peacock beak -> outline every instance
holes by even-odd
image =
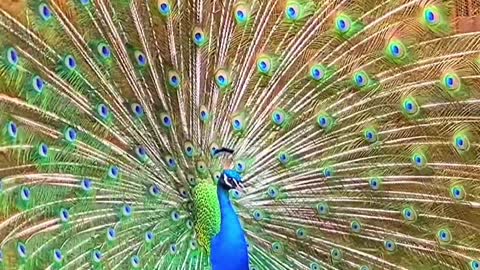
[[[243,183],[235,181],[235,189],[240,192],[243,193],[245,193],[245,187]]]

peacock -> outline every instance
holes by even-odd
[[[458,10],[468,5],[460,0],[205,0],[23,0],[11,5],[3,0],[0,6],[0,269],[188,270],[413,269],[417,270],[480,269],[480,28],[459,28]]]

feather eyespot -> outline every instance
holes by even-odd
[[[55,250],[51,253],[53,253],[53,257],[56,262],[61,262],[63,259],[63,255],[61,251],[62,250],[57,249],[53,249]]]
[[[405,46],[401,41],[397,40],[392,40],[388,45],[388,54],[392,57],[396,59],[398,59],[402,58],[405,54],[406,50]]]
[[[93,186],[92,180],[91,180],[87,178],[83,179],[82,178],[80,185],[83,190],[87,192],[92,190]]]
[[[161,191],[159,187],[155,184],[154,184],[149,187],[149,191],[150,195],[155,196],[155,197],[160,195]]]
[[[201,160],[196,163],[196,168],[198,173],[203,175],[207,173],[208,171],[206,163],[202,160]]]
[[[339,15],[335,20],[335,26],[337,31],[341,33],[345,33],[349,31],[351,28],[352,22],[350,18],[348,16],[344,15]]]
[[[458,75],[454,73],[447,73],[445,74],[444,74],[441,80],[442,83],[445,89],[447,89],[447,91],[456,91],[460,89],[461,85],[461,81]]]
[[[24,201],[29,201],[31,198],[31,192],[29,188],[27,187],[22,187],[20,192],[21,198]]]
[[[171,244],[170,247],[170,252],[172,255],[176,254],[178,250],[177,249],[177,245],[175,244]]]
[[[140,104],[136,103],[132,103],[130,107],[133,114],[134,114],[135,118],[140,118],[144,116],[144,111],[143,107]]]
[[[417,215],[416,210],[410,207],[407,207],[402,210],[402,215],[405,220],[409,222],[413,222],[417,219]]]
[[[127,204],[127,205],[122,206],[122,215],[125,217],[130,217],[132,214],[133,210],[131,206]]]
[[[254,210],[253,213],[253,217],[255,221],[261,221],[263,218],[263,213],[259,210]]]
[[[298,3],[292,1],[292,2],[287,3],[287,5],[285,9],[285,15],[287,19],[288,20],[295,21],[299,19],[300,18],[301,8],[298,4]]]
[[[11,48],[13,47],[9,48],[8,48],[6,52],[7,60],[10,65],[15,66],[19,63],[19,57],[18,53],[15,48]]]
[[[60,220],[65,223],[66,222],[68,222],[70,215],[67,209],[62,208],[59,213]]]
[[[276,109],[272,114],[272,120],[275,125],[280,126],[285,122],[285,114],[282,110]]]
[[[94,250],[92,253],[92,258],[93,262],[97,263],[101,262],[102,258],[103,258],[103,254],[98,250]]]
[[[193,30],[192,36],[194,44],[198,47],[201,47],[206,44],[207,40],[206,34],[204,32],[201,28],[197,27]]]
[[[235,132],[239,132],[244,130],[244,120],[242,116],[240,115],[238,115],[233,118],[231,122],[233,128]]]
[[[365,141],[369,143],[375,143],[377,140],[378,135],[376,130],[372,128],[366,128],[363,133]]]
[[[120,169],[116,166],[112,165],[114,166],[110,166],[108,172],[108,177],[115,180],[118,179],[120,173]]]
[[[382,183],[382,180],[378,178],[373,178],[369,179],[369,185],[372,190],[379,190]]]
[[[80,0],[80,4],[84,5],[85,6],[90,4],[90,0]]]
[[[265,55],[261,55],[257,60],[257,69],[259,73],[264,74],[268,74],[271,72],[272,62],[271,58]]]
[[[134,52],[134,55],[137,65],[141,67],[145,66],[147,64],[147,60],[146,55],[142,52],[137,50],[137,51]]]
[[[310,76],[313,80],[318,81],[322,80],[325,76],[325,69],[322,65],[318,64],[316,64],[310,68]]]
[[[296,234],[297,238],[302,239],[306,237],[306,233],[305,229],[301,228],[299,228],[296,230]]]
[[[107,59],[111,57],[111,53],[110,49],[108,45],[104,43],[100,43],[97,47],[98,54],[102,57],[102,58]]]
[[[160,116],[161,122],[163,126],[163,127],[167,128],[171,128],[173,123],[171,116],[165,113],[162,113]]]
[[[466,197],[466,193],[464,188],[463,185],[455,185],[450,188],[450,195],[452,199],[457,200],[462,200]]]
[[[215,74],[215,82],[216,84],[220,89],[224,89],[231,85],[231,79],[230,72],[224,69],[219,69]]]
[[[165,157],[165,161],[167,165],[169,170],[175,170],[177,167],[177,163],[176,161],[172,156],[168,155],[166,156]]]
[[[76,130],[70,127],[66,129],[64,133],[64,139],[69,143],[74,143],[77,139],[78,135]]]
[[[235,170],[240,173],[242,173],[246,170],[246,166],[247,167],[245,162],[243,161],[238,161],[235,166]]]
[[[15,122],[11,121],[10,120],[7,124],[7,132],[10,139],[16,139],[18,135],[18,128]]]
[[[137,157],[140,161],[146,161],[148,159],[147,150],[142,146],[136,146],[135,149],[135,153]]]
[[[272,245],[272,251],[275,253],[279,253],[283,251],[283,245],[279,242],[273,242]]]
[[[97,113],[100,118],[104,120],[108,119],[110,112],[108,108],[105,104],[100,104],[98,105],[97,106]]]
[[[317,209],[317,211],[321,216],[326,215],[329,213],[329,207],[327,203],[325,202],[321,202],[319,203],[318,203],[316,207]]]
[[[440,21],[441,17],[436,7],[432,6],[427,6],[423,11],[423,18],[426,23],[431,26],[437,25]]]
[[[267,192],[268,196],[273,199],[277,198],[279,194],[279,191],[277,187],[271,186],[269,188],[268,186]]]
[[[153,232],[149,231],[148,230],[145,234],[145,241],[148,243],[152,242],[154,238],[154,236]]]
[[[194,239],[193,238],[190,242],[190,247],[192,250],[196,250],[198,248],[198,244],[196,240]]]
[[[332,248],[330,252],[331,257],[333,261],[340,261],[342,259],[343,255],[342,251],[340,249],[336,248]]]
[[[44,158],[48,157],[49,150],[48,146],[44,143],[41,143],[38,147],[38,153],[40,156],[40,157]]]
[[[72,71],[76,69],[77,65],[75,58],[71,55],[66,55],[64,59],[64,64],[65,66],[68,70]]]
[[[199,117],[201,121],[205,123],[206,122],[209,120],[210,116],[210,115],[206,107],[202,105],[200,108],[200,112]]]
[[[361,230],[361,226],[360,222],[356,221],[358,220],[353,220],[350,225],[351,231],[355,233],[359,233]]]
[[[437,233],[437,241],[438,239],[439,243],[444,244],[451,242],[452,238],[450,231],[447,229],[441,228]]]
[[[280,152],[277,157],[278,161],[283,165],[286,165],[290,160],[290,155],[289,157],[288,153],[284,152]]]
[[[362,266],[360,266],[359,270],[370,270],[370,268],[368,266],[364,265]]]
[[[412,162],[414,166],[420,169],[420,168],[424,168],[427,164],[427,160],[425,155],[423,153],[419,152],[414,152],[412,156]]]
[[[405,113],[410,116],[416,115],[419,111],[419,108],[416,101],[413,97],[409,97],[409,98],[404,99],[402,103],[402,107]]]
[[[177,89],[179,88],[181,84],[181,80],[180,76],[176,71],[170,70],[167,75],[168,75],[168,82],[169,86],[175,89]]]
[[[353,74],[353,80],[356,87],[361,88],[362,88],[368,85],[370,81],[370,79],[368,75],[365,71],[358,71]]]
[[[195,148],[191,142],[186,142],[184,146],[184,152],[186,156],[191,158],[192,157],[194,156],[195,152]]]
[[[169,2],[170,1],[163,0],[159,0],[158,3],[158,9],[161,15],[165,16],[166,17],[170,15],[171,13],[171,6]]]
[[[114,241],[116,238],[116,232],[114,228],[111,227],[107,229],[107,239],[110,241]]]
[[[394,252],[396,249],[396,243],[392,240],[385,240],[384,243],[384,248],[389,252]]]
[[[32,84],[33,90],[37,93],[42,93],[45,86],[45,85],[44,81],[38,76],[34,76],[32,80]]]
[[[47,4],[43,3],[38,6],[38,11],[41,17],[44,21],[47,21],[51,19],[52,17],[52,13],[50,8]]]
[[[180,220],[180,213],[177,211],[175,210],[171,212],[171,217],[172,221],[176,221],[175,222]]]
[[[470,262],[470,266],[471,270],[480,270],[480,261],[478,260],[473,260]]]
[[[245,3],[241,1],[237,3],[234,8],[234,16],[235,20],[238,25],[245,25],[247,22],[249,18],[250,14],[250,10],[249,6]]]
[[[459,151],[468,151],[470,148],[470,143],[469,139],[466,135],[462,134],[457,134],[459,135],[454,136],[454,144],[455,148]]]
[[[22,258],[26,258],[28,255],[28,251],[26,245],[22,243],[18,243],[17,246],[17,251],[18,255]]]
[[[310,270],[318,270],[320,269],[320,265],[318,263],[314,262],[313,261],[310,265]]]

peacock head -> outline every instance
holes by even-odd
[[[222,174],[220,178],[219,185],[224,189],[228,191],[228,190],[235,189],[241,192],[245,191],[244,190],[244,186],[242,182],[242,178],[239,172],[235,170],[227,169],[222,172]]]

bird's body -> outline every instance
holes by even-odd
[[[0,4],[0,269],[147,269],[176,270],[419,269],[480,269],[480,31],[457,31],[455,10],[463,9],[463,1],[409,0],[29,0],[14,11]]]
[[[228,192],[218,186],[218,195],[221,211],[221,218],[222,222],[220,232],[212,239],[211,258],[213,270],[247,270],[249,269],[246,237],[237,215],[230,201]]]

